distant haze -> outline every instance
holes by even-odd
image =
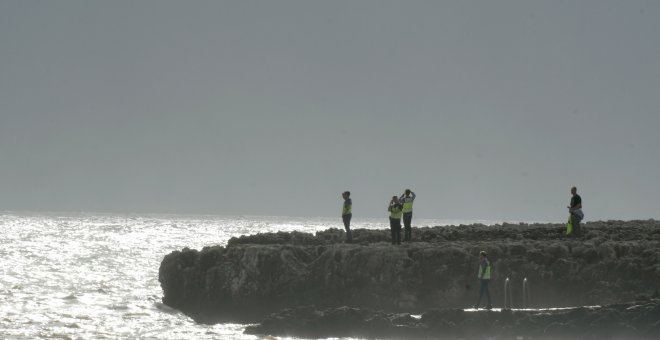
[[[586,219],[660,218],[660,1],[221,1],[51,1],[7,0],[0,2],[0,210],[339,216],[342,190],[352,191],[355,217],[385,217],[388,199],[408,188],[418,193],[414,216],[431,218],[564,221],[572,185],[582,194]]]

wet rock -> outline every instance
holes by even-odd
[[[660,307],[660,300],[650,300],[641,305],[633,302],[594,308],[581,308],[565,310],[488,311],[468,312],[451,309],[432,310],[425,313],[420,320],[409,322],[404,327],[388,321],[397,318],[390,314],[372,310],[343,307],[328,309],[321,311],[306,307],[293,310],[289,309],[268,316],[262,323],[246,328],[245,334],[320,338],[350,336],[365,338],[398,339],[501,339],[524,338],[559,339],[647,339],[657,338],[660,322],[652,318],[639,319],[644,310]]]
[[[415,320],[410,314],[404,313],[406,314],[395,314],[391,317],[390,321],[392,325],[405,326],[411,325],[412,324],[416,322],[416,318]]]

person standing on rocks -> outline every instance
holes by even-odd
[[[582,209],[581,197],[577,194],[577,190],[575,186],[571,188],[572,198],[568,207],[570,215],[570,220],[573,229],[572,234],[575,236],[580,236],[581,232],[581,228],[580,223],[584,216]]]
[[[415,199],[416,194],[409,189],[406,189],[399,199],[403,206],[402,213],[403,211],[404,235],[404,241],[407,242],[411,241],[411,230],[412,232],[411,226],[413,207],[413,203]]]
[[[489,260],[485,251],[481,251],[479,254],[479,259],[480,263],[478,273],[478,278],[480,281],[480,287],[479,298],[475,308],[479,308],[479,305],[484,294],[486,295],[487,299],[487,304],[486,309],[492,309],[491,300],[489,289],[489,285],[491,276],[491,264]]]
[[[390,216],[389,215],[392,243],[394,245],[401,245],[401,222],[403,205],[399,201],[398,196],[393,196],[389,204],[388,209]]]
[[[352,216],[352,201],[350,198],[350,192],[345,190],[342,194],[344,201],[342,208],[342,218],[343,222],[346,232],[346,242],[352,242],[352,233],[350,229],[350,224]]]

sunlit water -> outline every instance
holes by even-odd
[[[161,302],[162,292],[158,279],[158,268],[164,255],[186,247],[198,249],[210,245],[226,245],[230,237],[261,232],[294,231],[314,232],[331,228],[344,228],[339,219],[319,218],[188,216],[130,216],[87,214],[68,215],[46,214],[4,213],[0,217],[0,338],[15,339],[259,339],[242,333],[246,325],[236,324],[201,325],[179,312],[166,306]],[[352,223],[354,228],[389,228],[387,219],[356,220]],[[414,226],[426,226],[468,223],[464,221],[414,220]]]

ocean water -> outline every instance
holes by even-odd
[[[158,269],[164,255],[186,247],[197,249],[211,245],[225,245],[231,237],[262,232],[293,231],[314,232],[331,228],[343,228],[340,218],[261,217],[239,216],[203,216],[71,214],[1,213],[0,221],[0,338],[5,339],[259,339],[242,333],[246,325],[240,324],[201,325],[161,302],[162,292],[158,279]],[[382,219],[353,219],[352,228],[390,228],[386,217]],[[429,226],[479,222],[489,224],[483,221],[420,220],[413,220],[413,226]]]

